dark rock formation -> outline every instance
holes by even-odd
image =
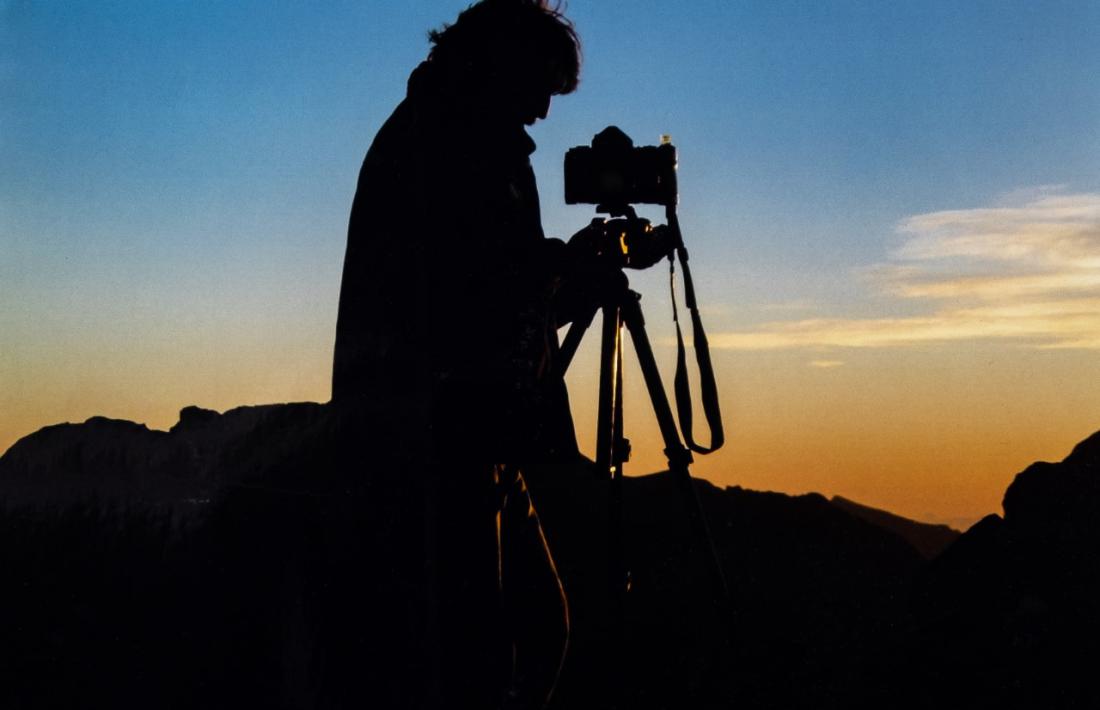
[[[189,708],[398,706],[414,677],[370,642],[383,636],[398,645],[424,606],[402,572],[420,561],[394,558],[393,530],[408,501],[393,497],[411,479],[401,453],[416,449],[382,421],[336,413],[326,405],[302,404],[239,408],[223,414],[188,407],[170,433],[103,418],[44,429],[14,445],[0,462],[0,707],[168,707]],[[667,473],[625,480],[623,543],[632,581],[625,608],[625,636],[617,637],[609,586],[607,485],[584,462],[526,473],[571,602],[572,645],[554,707],[590,707],[617,698],[620,705],[640,708],[1019,707],[1093,707],[1099,699],[1089,681],[1100,644],[1100,440],[1097,434],[1058,464],[1037,464],[1018,476],[1005,498],[1005,517],[988,516],[927,562],[944,532],[845,501],[697,485],[733,595],[732,615],[719,610],[679,494]]]
[[[587,707],[586,697],[610,674],[608,653],[623,654],[626,671],[615,690],[624,707],[727,707],[842,708],[882,696],[895,671],[883,664],[882,649],[893,646],[901,619],[907,618],[907,587],[923,562],[920,554],[899,537],[837,509],[820,495],[795,496],[716,487],[702,480],[696,483],[733,593],[734,617],[727,620],[717,609],[700,547],[691,535],[681,495],[668,473],[624,479],[624,543],[633,585],[627,597],[626,637],[621,646],[615,644],[607,606],[607,483],[584,476],[584,472],[533,471],[528,478],[557,557],[575,623],[570,656],[560,695],[561,708]]]
[[[949,699],[956,704],[977,707],[1100,707],[1100,688],[1093,679],[1095,662],[1100,656],[1100,434],[1093,434],[1060,463],[1035,463],[1017,476],[1005,494],[1003,518],[991,514],[969,530],[926,569],[917,584],[915,597],[919,631],[912,640],[913,664],[929,678],[920,695],[929,705]]]
[[[138,504],[181,506],[194,499],[207,498],[219,488],[236,483],[256,473],[267,474],[283,458],[294,461],[297,450],[324,416],[325,408],[317,403],[238,407],[223,414],[191,406],[181,410],[179,422],[168,432],[156,431],[130,421],[94,417],[81,424],[66,423],[49,426],[16,442],[0,459],[1,499],[10,507],[23,500],[35,504],[67,505],[91,496]]]

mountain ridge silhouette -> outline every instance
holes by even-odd
[[[865,505],[835,494],[830,500],[832,504],[853,515],[899,535],[915,548],[927,559],[933,559],[958,538],[961,533],[947,525],[921,522],[884,510]]]
[[[583,460],[525,472],[570,599],[574,633],[554,708],[584,707],[603,689],[635,707],[941,707],[965,700],[979,707],[1087,707],[1096,698],[1087,664],[1100,636],[1100,432],[1085,440],[1060,463],[1037,463],[1019,474],[1005,494],[1004,516],[990,515],[930,556],[913,541],[937,528],[818,493],[796,496],[695,482],[732,589],[734,618],[724,620],[714,607],[674,483],[664,472],[624,480],[624,541],[633,585],[626,602],[627,638],[616,644],[606,588],[606,486]],[[386,615],[358,604],[358,592],[381,580],[371,565],[378,538],[371,524],[392,512],[365,475],[409,446],[378,417],[336,415],[328,404],[296,403],[235,408],[223,414],[189,406],[168,432],[103,417],[45,428],[17,442],[0,459],[0,563],[7,572],[0,594],[0,703],[17,708],[85,705],[203,707],[332,707],[370,701],[377,689],[356,680],[373,659],[362,659],[356,630],[375,628]],[[606,653],[625,653],[627,676],[607,690]],[[728,646],[718,641],[728,626],[734,633]]]

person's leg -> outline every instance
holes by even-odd
[[[569,619],[567,600],[542,528],[522,475],[514,471],[508,477],[507,494],[501,516],[502,588],[507,621],[514,646],[514,666],[508,706],[509,710],[542,708],[548,702],[558,678],[568,643]]]
[[[510,643],[506,635],[501,604],[499,537],[499,513],[502,501],[499,468],[485,465],[451,466],[438,472],[432,530],[427,537],[434,539],[434,549],[427,556],[429,584],[434,588],[429,601],[434,617],[434,631],[428,631],[437,641],[433,649],[440,708],[501,708],[511,665]]]

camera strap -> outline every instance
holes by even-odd
[[[678,221],[670,209],[668,217],[669,226],[673,228],[678,244],[669,257],[670,290],[677,341],[677,359],[674,380],[674,391],[680,427],[688,448],[696,453],[707,454],[719,449],[724,444],[724,433],[715,377],[709,351],[709,347],[698,309],[688,261],[688,254],[681,238]],[[679,320],[675,288],[675,260],[679,258],[684,280],[684,301],[692,319],[693,342],[700,379],[701,402],[711,437],[710,446],[701,446],[693,438],[693,415],[684,341]]]

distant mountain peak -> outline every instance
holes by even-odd
[[[898,535],[915,548],[926,559],[933,559],[960,536],[960,532],[946,525],[925,523],[906,518],[893,513],[861,504],[839,496],[833,496],[830,502],[835,506],[858,518]]]

